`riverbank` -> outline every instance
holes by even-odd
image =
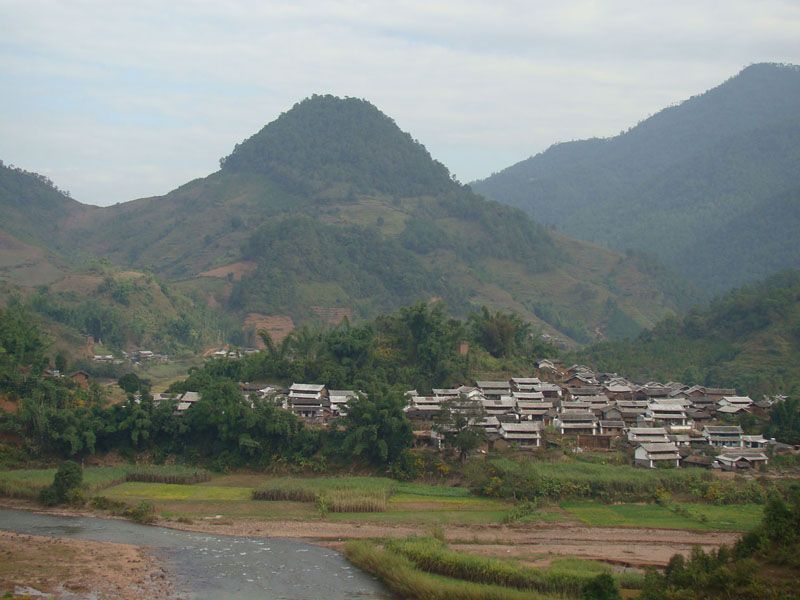
[[[76,600],[84,598],[135,600],[143,598],[176,599],[181,597],[173,588],[168,571],[144,548],[135,545],[23,534],[0,531],[0,594],[8,593],[32,596],[44,593],[58,597],[64,595]]]
[[[707,550],[734,543],[740,534],[735,532],[699,531],[637,527],[589,527],[574,523],[549,523],[537,522],[514,525],[492,524],[470,525],[439,525],[435,528],[438,535],[460,551],[476,555],[517,559],[533,563],[547,556],[572,556],[634,567],[665,566],[673,554],[680,553],[687,555],[695,545]],[[340,550],[346,540],[363,539],[400,539],[412,536],[430,536],[434,528],[421,524],[390,525],[377,523],[315,520],[277,520],[241,519],[222,516],[193,519],[157,519],[156,525],[176,530],[221,535],[290,539]],[[108,518],[104,513],[86,509],[44,509],[30,502],[5,500],[0,507],[19,509],[63,516],[88,516]]]

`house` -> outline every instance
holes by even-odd
[[[536,421],[541,422],[545,425],[551,424],[552,420],[550,413],[554,408],[552,402],[523,400],[516,400],[516,411],[520,421]]]
[[[542,423],[527,421],[527,422],[511,423],[500,423],[499,431],[500,438],[510,445],[513,444],[525,448],[541,447],[542,429]]]
[[[598,426],[597,420],[592,412],[587,410],[583,411],[563,411],[558,413],[553,422],[553,424],[561,435],[596,435]]]
[[[601,420],[599,422],[599,434],[601,435],[622,436],[623,434],[625,425],[623,421],[619,420]]]
[[[647,468],[655,468],[660,465],[665,465],[677,467],[680,465],[680,455],[677,447],[674,443],[669,442],[665,443],[645,443],[638,446],[634,453],[634,465]]]
[[[717,447],[738,448],[744,447],[742,438],[743,432],[741,426],[703,426],[702,436],[707,440],[709,445]]]
[[[579,399],[585,396],[590,396],[601,395],[603,392],[603,388],[599,386],[585,386],[578,388],[574,388],[567,390],[570,396],[574,399]]]
[[[755,468],[768,464],[768,457],[763,451],[756,449],[746,449],[734,449],[726,450],[716,457],[716,461],[723,470],[730,471],[738,471]]]
[[[732,397],[736,396],[736,390],[732,388],[715,388],[705,387],[705,395],[713,398],[717,400],[727,396]]]
[[[511,388],[513,392],[530,392],[534,391],[534,386],[540,384],[541,380],[535,377],[527,378],[515,377],[511,379]]]
[[[511,387],[509,381],[477,381],[476,384],[478,388],[487,399],[499,399],[505,395],[507,396],[511,394]]]
[[[201,399],[200,392],[188,391],[176,399],[177,401],[173,414],[177,416],[184,414],[184,413]]]
[[[769,441],[761,435],[743,435],[742,438],[743,447],[753,449],[762,449],[766,448]]]
[[[437,396],[413,396],[410,400],[408,405],[404,409],[408,418],[412,420],[431,420],[441,413],[441,406],[442,398]]]
[[[617,409],[620,413],[620,418],[625,422],[627,427],[635,426],[640,416],[644,416],[648,407],[647,401],[617,401],[616,406]]]
[[[575,373],[568,376],[564,381],[564,385],[568,388],[577,388],[587,386],[596,386],[597,383],[591,374],[585,373]]]
[[[622,399],[631,400],[633,399],[633,391],[630,385],[622,383],[610,382],[604,386],[605,393],[611,400],[618,400]]]
[[[628,429],[627,434],[628,441],[633,444],[652,443],[668,443],[669,440],[666,429],[662,427],[653,427],[645,428],[633,427]]]
[[[739,409],[735,412],[748,411],[753,404],[752,399],[746,396],[724,396],[717,401],[717,412],[730,412],[721,410],[728,407]]]
[[[504,395],[497,399],[491,398],[482,398],[481,403],[487,415],[499,416],[514,412],[516,405],[516,401],[511,395]]]
[[[329,390],[328,395],[330,403],[331,413],[343,416],[346,415],[346,404],[352,400],[356,399],[358,397],[358,393],[352,390]]]
[[[69,375],[69,379],[81,389],[85,390],[89,389],[90,376],[87,372],[81,370],[73,372]]]
[[[551,399],[559,399],[562,395],[562,389],[559,385],[551,383],[546,383],[544,382],[540,384],[535,386],[533,391],[540,392],[543,394],[544,398]]]
[[[685,411],[679,404],[673,404],[653,403],[647,409],[645,415],[648,419],[652,419],[655,424],[673,427],[690,427],[692,424]]]
[[[682,459],[681,464],[688,467],[711,468],[716,460],[712,457],[700,454],[692,454]]]
[[[288,408],[297,415],[306,419],[320,419],[326,415],[330,410],[330,403],[327,388],[322,384],[303,384],[293,383],[289,389],[288,402]]]

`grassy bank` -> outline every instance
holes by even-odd
[[[395,489],[395,481],[386,478],[374,477],[336,477],[296,478],[287,477],[273,479],[252,492],[253,500],[314,502],[322,512],[338,512],[342,513],[357,512],[385,512],[388,508],[388,502]]]
[[[435,600],[451,600],[455,598],[462,600],[554,600],[560,596],[529,591],[523,591],[496,585],[459,580],[429,573],[416,567],[414,563],[400,554],[380,547],[371,542],[351,541],[345,545],[344,554],[355,565],[378,578],[395,594],[401,598]]]
[[[537,569],[524,567],[515,562],[482,557],[456,552],[448,549],[446,545],[438,540],[429,538],[415,538],[404,540],[394,540],[386,543],[386,549],[404,557],[413,563],[415,567],[426,572],[477,583],[490,584],[510,588],[571,596],[579,596],[583,587],[598,573],[573,565],[569,568],[551,569]],[[643,576],[636,574],[615,575],[618,585],[637,590],[643,586]],[[611,568],[601,571],[611,574]]]

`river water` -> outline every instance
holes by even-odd
[[[63,537],[129,544],[148,547],[157,558],[162,559],[168,571],[175,576],[175,587],[193,600],[234,598],[245,600],[315,600],[384,599],[390,596],[377,580],[349,564],[341,554],[335,551],[292,540],[242,537],[206,534],[139,525],[131,522],[90,517],[67,517],[4,509],[0,509],[0,530],[37,535]]]

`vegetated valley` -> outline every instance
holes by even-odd
[[[164,195],[102,208],[80,204],[40,175],[0,165],[0,498],[3,508],[70,511],[216,535],[293,538],[335,548],[400,598],[569,598],[596,599],[791,598],[796,592],[800,522],[800,370],[800,279],[788,249],[779,261],[751,267],[772,276],[733,290],[752,276],[722,274],[709,285],[721,294],[711,303],[695,305],[703,293],[648,255],[611,250],[552,231],[517,209],[485,199],[457,181],[414,139],[367,101],[313,95],[234,148],[215,172]],[[602,144],[613,148],[634,138],[660,152],[674,147],[640,133],[693,107],[718,128],[730,125],[718,103],[733,102],[754,77],[793,93],[793,68],[757,65],[710,93]],[[81,592],[80,583],[58,575],[36,581],[46,591]],[[25,577],[22,558],[10,558],[0,583]],[[778,202],[792,203],[781,169],[770,181]],[[41,540],[30,538],[26,556],[48,551]],[[622,172],[612,191],[641,184]],[[589,155],[593,177],[611,166]],[[730,152],[748,150],[731,142],[745,133],[730,126]],[[791,124],[769,143],[791,138]],[[70,548],[59,554],[69,572]]]

